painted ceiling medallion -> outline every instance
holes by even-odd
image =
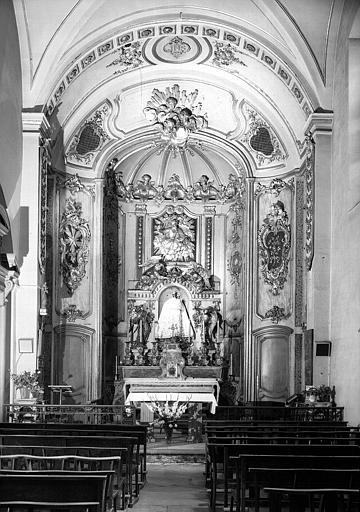
[[[279,295],[280,290],[283,288],[288,276],[288,270],[290,254],[291,236],[291,230],[289,220],[283,202],[279,201],[272,204],[271,209],[264,220],[262,226],[259,231],[258,240],[260,263],[261,270],[265,283],[270,284],[272,295]]]
[[[171,88],[167,87],[164,92],[157,89],[152,90],[152,96],[143,112],[148,121],[154,123],[154,127],[159,130],[161,139],[165,141],[168,145],[182,147],[186,145],[190,134],[195,133],[208,126],[207,115],[202,112],[202,102],[198,101],[198,90],[188,93],[184,90],[180,91],[179,84],[174,84]]]

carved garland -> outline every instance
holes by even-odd
[[[232,230],[230,238],[229,237],[228,242],[231,248],[231,253],[228,259],[227,264],[227,268],[229,272],[230,276],[230,283],[233,285],[241,285],[241,276],[243,265],[243,258],[238,248],[240,244],[241,239],[242,227],[242,220],[244,205],[243,203],[236,203],[229,208],[234,211],[234,217],[231,222],[232,224]]]
[[[306,211],[305,221],[306,229],[306,239],[305,252],[306,266],[307,270],[311,270],[314,253],[314,230],[313,226],[314,206],[314,186],[313,181],[314,177],[314,165],[315,153],[314,142],[310,133],[305,134],[306,154],[306,169],[305,173],[306,195],[305,211]]]
[[[272,205],[271,210],[264,219],[263,224],[258,233],[258,242],[261,271],[265,282],[270,285],[272,294],[277,296],[284,285],[287,279],[290,256],[291,234],[291,230],[287,214],[285,210],[284,205],[280,200]]]
[[[180,180],[180,177],[175,173],[171,175],[166,186],[161,185],[155,186],[155,183],[149,174],[144,174],[135,184],[131,183],[124,184],[122,173],[114,171],[114,165],[111,161],[105,175],[107,189],[111,190],[121,201],[130,202],[138,200],[145,201],[153,200],[159,205],[167,201],[175,202],[182,201],[189,203],[198,201],[209,202],[218,202],[222,204],[230,202],[241,202],[245,194],[246,187],[244,174],[239,166],[238,170],[241,176],[230,174],[228,178],[228,183],[215,186],[212,179],[211,181],[207,175],[202,175],[198,181],[191,185],[184,187]]]
[[[89,248],[91,237],[90,227],[87,221],[81,217],[82,213],[81,203],[69,198],[66,202],[65,210],[62,215],[61,220],[59,233],[60,255],[60,269],[65,284],[71,295],[77,289],[86,274],[86,264],[88,260]]]

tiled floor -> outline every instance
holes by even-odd
[[[139,500],[133,508],[134,512],[208,512],[208,498],[204,483],[204,464],[200,463],[150,463],[148,466],[147,483],[141,491]]]

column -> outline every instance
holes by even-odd
[[[254,262],[254,245],[256,242],[256,235],[254,241],[254,178],[247,178],[247,201],[246,224],[247,228],[246,255],[246,277],[245,284],[246,288],[245,292],[246,300],[245,304],[244,347],[244,397],[245,401],[251,401],[255,400],[256,394],[256,378],[255,355],[255,345],[252,332],[253,326],[253,314],[254,274],[256,277],[256,259]]]
[[[11,364],[11,371],[15,373],[26,370],[34,371],[37,366],[37,347],[39,323],[40,289],[42,284],[39,264],[41,251],[40,246],[40,235],[41,201],[40,195],[41,173],[40,146],[48,134],[49,125],[43,113],[24,112],[22,117],[23,125],[23,164],[21,188],[20,211],[22,225],[21,248],[22,259],[19,263],[21,274],[18,292],[16,296],[15,341]],[[19,339],[33,340],[32,345],[34,351],[25,353],[19,351]]]
[[[330,340],[330,271],[331,231],[331,150],[333,113],[315,113],[310,117],[304,132],[310,134],[314,142],[313,161],[312,194],[312,208],[310,204],[310,213],[306,219],[306,247],[313,246],[313,257],[307,253],[307,329],[313,329],[315,341]],[[308,189],[308,202],[311,196]]]

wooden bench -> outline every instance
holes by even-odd
[[[259,512],[260,508],[260,490],[268,488],[289,489],[298,491],[302,490],[303,497],[307,499],[310,509],[313,510],[314,504],[312,499],[320,493],[320,505],[325,493],[319,491],[326,489],[332,492],[336,490],[339,497],[344,498],[345,490],[350,491],[359,490],[359,482],[360,468],[348,468],[344,469],[334,468],[297,468],[268,467],[266,468],[249,468],[250,473],[253,473],[255,482],[255,512]],[[300,493],[297,492],[297,500]],[[343,492],[339,492],[340,488]],[[307,490],[312,492],[304,492]],[[286,494],[291,494],[291,491]]]
[[[36,456],[24,454],[16,455],[0,455],[0,473],[8,473],[29,471],[47,473],[70,471],[80,471],[87,474],[94,471],[102,473],[108,472],[109,481],[107,487],[107,494],[109,503],[116,508],[117,499],[119,495],[120,503],[120,510],[126,509],[126,497],[125,478],[123,475],[123,466],[121,457],[84,457],[69,455],[51,457],[47,456]]]
[[[106,512],[106,493],[107,475],[83,475],[80,473],[68,475],[58,474],[34,474],[30,472],[25,474],[0,474],[0,507],[6,507],[10,510],[17,509],[25,509],[30,510],[42,508],[54,510],[66,508],[75,508],[81,510],[87,510],[99,512]]]
[[[74,432],[95,432],[89,435],[137,435],[139,443],[141,462],[141,481],[144,482],[146,477],[147,438],[147,425],[128,425],[112,423],[113,424],[80,424],[66,423],[62,424],[56,423],[38,423],[34,424],[20,423],[0,423],[0,434],[18,431],[19,434],[23,433],[46,434],[56,431],[62,434]]]
[[[46,435],[59,436],[64,435],[87,436],[100,436],[104,437],[109,436],[129,436],[137,438],[137,443],[135,451],[135,458],[134,462],[139,469],[138,481],[138,485],[144,486],[146,478],[147,435],[147,429],[143,426],[132,425],[126,426],[122,425],[118,425],[113,428],[103,428],[106,427],[112,427],[112,425],[88,425],[80,424],[78,425],[64,424],[64,428],[60,427],[59,424],[19,424],[14,423],[10,424],[1,424],[0,429],[0,435]],[[16,428],[18,424],[21,428]]]
[[[240,457],[230,457],[230,465],[235,463],[235,487],[233,495],[236,505],[236,511],[245,510],[245,500],[246,492],[251,496],[251,489],[256,488],[256,482],[251,472],[258,468],[262,470],[271,470],[275,468],[285,469],[290,468],[353,469],[358,470],[360,467],[360,456],[332,456],[326,455],[322,456],[304,455],[293,455],[243,455]],[[256,501],[256,491],[254,491]]]
[[[53,446],[61,449],[69,447],[74,449],[75,454],[79,454],[79,448],[100,448],[104,449],[111,448],[119,450],[117,454],[121,457],[121,449],[126,448],[126,459],[125,463],[126,475],[126,490],[129,502],[129,506],[133,506],[134,500],[139,496],[138,469],[133,463],[134,448],[137,443],[137,438],[129,437],[110,436],[106,437],[98,436],[56,436],[46,435],[42,436],[38,435],[0,435],[0,444],[4,447],[8,445],[25,447],[26,446]],[[59,450],[56,455],[64,453]]]
[[[244,455],[287,455],[312,455],[317,456],[330,455],[335,456],[360,455],[360,449],[358,446],[344,445],[298,445],[286,444],[282,445],[278,444],[218,444],[214,443],[208,445],[209,463],[210,470],[208,474],[210,490],[210,510],[216,511],[217,493],[221,490],[224,494],[224,507],[228,507],[229,499],[229,482],[233,480],[233,475],[235,471],[234,464],[231,462],[230,457],[238,457]],[[218,478],[220,474],[224,477],[222,479]],[[224,485],[221,488],[220,484]]]
[[[314,510],[314,499],[319,503],[319,511],[334,512],[345,511],[345,502],[347,497],[346,510],[351,510],[353,498],[359,496],[360,481],[359,483],[360,469],[306,468],[282,469],[276,468],[271,469],[267,468],[266,473],[258,469],[255,470],[259,478],[262,478],[262,484],[273,480],[273,484],[264,487],[264,492],[268,494],[269,508],[270,512],[280,512],[282,509],[282,502],[285,497],[286,500],[287,510],[296,512],[305,511],[306,506],[310,506],[310,510]],[[357,511],[359,506],[357,502],[356,509]]]

